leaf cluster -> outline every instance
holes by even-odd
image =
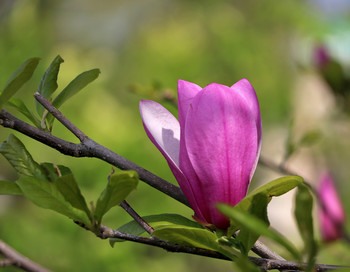
[[[36,101],[36,109],[37,113],[32,112],[21,99],[12,97],[23,87],[25,83],[29,81],[39,64],[40,58],[30,58],[22,64],[12,76],[0,94],[0,109],[2,109],[5,105],[13,108],[17,110],[22,114],[34,125],[38,128],[51,131],[52,129],[54,119],[53,116],[46,111],[41,104]],[[38,87],[37,92],[42,95],[47,99],[57,108],[63,105],[66,101],[79,92],[98,77],[100,73],[100,69],[94,69],[81,73],[75,78],[54,98],[52,97],[58,86],[57,82],[60,66],[64,61],[58,54],[52,62],[42,77]]]
[[[105,188],[96,201],[96,208],[89,208],[84,197],[72,172],[68,167],[51,163],[37,163],[32,157],[21,141],[11,133],[7,140],[3,142],[0,148],[0,152],[16,170],[20,177],[15,181],[0,180],[0,194],[17,195],[23,195],[37,205],[43,208],[50,209],[83,224],[86,228],[97,231],[104,215],[113,207],[119,205],[136,187],[138,183],[138,174],[134,171],[124,171],[115,173],[111,175]]]

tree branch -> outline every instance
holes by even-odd
[[[1,240],[0,241],[0,254],[2,254],[5,258],[4,260],[0,261],[0,267],[7,265],[5,266],[12,265],[18,267],[26,271],[33,272],[50,272],[50,271],[36,263],[30,260],[16,251]]]
[[[66,141],[54,136],[50,133],[39,129],[30,125],[15,117],[3,109],[0,114],[0,124],[4,127],[10,128],[22,133],[40,142],[57,150],[63,154],[75,157],[95,157],[111,164],[123,170],[135,170],[139,175],[140,179],[149,185],[173,198],[186,205],[189,206],[188,202],[180,188],[157,176],[145,169],[103,146],[97,143],[86,136],[82,140],[81,144],[77,144]]]
[[[219,259],[226,260],[232,260],[218,252],[211,250],[196,247],[178,244],[163,240],[152,236],[148,238],[129,234],[125,233],[115,230],[109,228],[105,226],[101,226],[100,230],[100,234],[98,235],[101,239],[116,238],[135,242],[157,247],[162,248],[170,252],[184,253],[202,256]],[[275,260],[263,258],[249,257],[250,260],[261,268],[265,270],[270,270],[274,269],[283,270],[302,270],[307,264],[301,264],[296,262],[281,260]],[[350,268],[342,266],[330,265],[317,264],[314,271],[325,271],[338,269],[345,268]]]
[[[152,234],[154,230],[137,212],[130,206],[126,200],[123,200],[119,205],[135,220],[147,233]]]

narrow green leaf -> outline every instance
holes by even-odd
[[[79,75],[64,88],[60,94],[56,97],[52,103],[54,107],[58,108],[74,95],[78,93],[80,91],[86,86],[93,81],[98,77],[100,73],[100,69],[93,69],[88,71],[84,72]],[[51,114],[47,114],[47,117],[44,113],[43,118],[43,119],[47,118],[46,119],[48,123],[48,126],[51,130],[54,119],[54,118]]]
[[[251,204],[253,197],[257,194],[263,193],[264,194],[268,197],[268,201],[270,201],[273,197],[282,195],[290,191],[303,182],[302,178],[298,176],[285,176],[272,181],[268,183],[263,185],[255,190],[251,192],[243,199],[239,202],[236,206],[243,210],[248,210]]]
[[[21,195],[22,193],[21,189],[18,186],[15,182],[11,181],[4,180],[0,180],[0,195]]]
[[[98,77],[100,73],[100,69],[93,69],[82,73],[75,78],[72,82],[70,82],[66,88],[62,90],[62,92],[54,99],[53,104],[56,108],[58,108],[71,97],[80,91],[86,86],[93,81]]]
[[[35,204],[43,208],[49,209],[53,210],[70,218],[85,224],[88,228],[92,225],[86,213],[80,210],[73,207],[65,198],[54,183],[43,180],[38,179],[31,177],[23,177],[16,181],[16,182],[22,191],[25,196],[29,199]]]
[[[12,98],[8,101],[7,105],[12,107],[16,109],[29,119],[36,127],[41,128],[40,121],[27,107],[21,99],[13,98]]]
[[[308,266],[307,266],[305,271],[312,271],[316,261],[317,248],[317,244],[314,237],[313,216],[312,217],[313,203],[313,198],[308,187],[303,184],[298,185],[298,189],[295,200],[295,208],[294,213],[299,231],[303,241],[304,241],[304,245],[305,251],[307,255],[307,262]]]
[[[54,182],[58,189],[64,197],[66,201],[67,201],[74,207],[85,212],[88,217],[91,218],[91,214],[89,209],[83,196],[73,175],[72,174],[68,174],[57,178]]]
[[[166,226],[173,225],[178,225],[191,227],[204,228],[200,224],[187,218],[177,214],[160,214],[158,215],[151,215],[142,217],[149,225],[155,229]],[[145,231],[143,227],[138,224],[135,220],[134,220],[125,224],[118,228],[118,231],[138,236],[142,235]],[[113,238],[109,240],[112,247],[115,242],[121,242],[126,240],[116,239]]]
[[[94,216],[98,224],[100,224],[103,216],[106,212],[114,206],[119,205],[129,194],[129,193],[135,189],[138,183],[138,176],[137,172],[133,171],[124,171],[122,172],[114,173],[110,178],[106,187],[100,196],[96,203],[95,211],[94,212]]]
[[[153,215],[142,217],[147,223],[155,229],[165,226],[172,225],[178,225],[191,227],[204,228],[200,224],[187,218],[177,214],[160,214],[158,215]],[[140,235],[146,231],[134,220],[118,228],[118,231],[130,234],[136,235]]]
[[[180,244],[211,250],[219,252],[232,259],[234,259],[236,256],[232,254],[232,252],[225,249],[219,245],[217,236],[213,233],[208,230],[199,228],[188,227],[182,226],[175,225],[171,226],[162,227],[156,230],[152,233],[155,237],[172,242]]]
[[[250,207],[248,212],[252,215],[259,219],[267,225],[265,226],[269,226],[269,221],[267,215],[268,196],[263,193],[258,193],[260,194],[255,194],[252,200],[252,203]],[[247,255],[250,250],[255,243],[258,239],[260,235],[256,232],[255,231],[251,231],[240,224],[237,225],[240,226],[240,231],[237,236],[237,240],[241,242],[242,246],[242,248],[241,252],[243,255]]]
[[[234,207],[227,205],[223,204],[219,204],[218,207],[221,212],[237,224],[250,231],[255,233],[260,236],[260,234],[276,242],[282,246],[286,249],[300,262],[300,256],[298,252],[294,246],[287,240],[285,238],[274,231],[262,220],[253,215],[246,212],[236,206]]]
[[[0,109],[3,108],[4,104],[26,83],[32,76],[40,60],[40,58],[31,58],[26,61],[20,66],[7,83],[0,96]]]
[[[64,61],[59,54],[52,62],[49,67],[44,74],[42,78],[37,91],[47,99],[50,100],[51,96],[57,88],[58,87],[57,83],[57,79],[61,63],[65,62]],[[39,115],[42,116],[44,109],[42,105],[39,102],[35,101],[36,103],[36,108]]]
[[[31,176],[35,177],[39,179],[46,179],[43,170],[39,164],[35,162],[30,154],[26,149],[22,142],[18,138],[12,134],[10,134],[7,140],[3,142],[0,148],[0,152],[9,162],[16,170],[20,175],[27,176]]]

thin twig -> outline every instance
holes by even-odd
[[[285,261],[286,261],[285,259],[275,252],[266,246],[266,245],[259,241],[256,241],[256,242],[252,248],[251,250],[259,256],[263,258],[270,259]]]
[[[59,110],[52,106],[52,104],[43,96],[37,92],[37,93],[34,94],[35,99],[46,108],[48,112],[49,112],[58,120],[69,130],[82,142],[86,136],[82,131],[78,129],[75,125],[62,114]]]
[[[154,230],[136,211],[129,205],[127,201],[123,200],[119,205],[135,220],[147,233],[152,234]]]
[[[0,260],[0,267],[12,266],[14,263],[14,261],[10,259],[2,259],[4,260]]]
[[[33,272],[48,272],[50,271],[29,259],[16,251],[0,239],[0,254],[2,254],[6,259],[2,261],[3,263],[8,265],[10,264],[14,266],[18,267],[26,271]]]
[[[259,162],[260,165],[268,168],[276,172],[283,173],[283,174],[299,176],[298,174],[288,169],[283,165],[285,164],[279,164],[275,163],[267,158],[260,155]]]

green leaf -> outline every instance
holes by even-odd
[[[24,62],[12,76],[6,85],[0,96],[0,110],[4,106],[7,101],[32,77],[32,75],[36,68],[40,60],[40,58],[31,58]]]
[[[74,207],[85,212],[87,216],[91,219],[91,213],[82,194],[74,177],[72,174],[68,174],[57,178],[54,182],[54,183],[65,199],[67,201]]]
[[[265,226],[269,226],[269,221],[267,215],[268,196],[263,193],[258,193],[260,194],[255,194],[252,200],[252,203],[250,207],[248,212],[252,215],[259,219],[267,225]],[[240,227],[240,231],[238,234],[236,239],[241,242],[242,247],[241,252],[243,255],[247,255],[250,250],[255,243],[258,239],[260,235],[256,232],[255,231],[251,231],[240,224],[236,224]]]
[[[64,61],[59,54],[52,62],[49,67],[44,74],[41,80],[38,88],[38,92],[47,99],[50,100],[51,96],[57,88],[58,87],[57,83],[57,79],[61,63],[65,62]],[[43,107],[39,102],[35,101],[36,103],[36,108],[39,115],[42,116],[44,111]]]
[[[114,173],[110,178],[106,187],[100,196],[96,203],[95,211],[94,212],[94,216],[98,224],[100,224],[103,216],[106,212],[114,206],[118,205],[128,196],[131,191],[135,189],[138,183],[138,176],[137,172],[133,171],[121,171],[123,172]]]
[[[312,217],[313,203],[313,198],[308,187],[303,184],[298,185],[298,189],[295,200],[295,208],[294,213],[299,231],[303,241],[304,241],[304,247],[307,254],[307,262],[308,266],[307,266],[305,271],[312,271],[316,261],[317,248],[317,244],[314,237],[313,216]]]
[[[7,105],[12,107],[16,109],[29,119],[36,127],[41,128],[40,120],[29,110],[21,99],[13,98],[12,98],[8,101]]]
[[[204,228],[200,224],[187,218],[177,214],[160,214],[158,215],[153,215],[142,217],[147,223],[155,229],[165,226],[174,225],[178,225],[191,227]],[[118,231],[125,233],[136,235],[140,235],[146,231],[134,220],[118,228]]]
[[[38,179],[31,177],[23,177],[16,181],[16,182],[22,191],[25,196],[29,199],[35,204],[43,208],[49,209],[53,210],[70,218],[85,224],[87,227],[91,227],[91,223],[86,213],[74,207],[68,202],[54,183],[43,180]]]
[[[53,182],[58,178],[63,176],[72,174],[72,171],[67,167],[62,165],[58,165],[51,163],[46,162],[40,164],[45,174],[47,179],[52,182]]]
[[[218,209],[231,220],[232,220],[237,224],[246,229],[257,234],[258,236],[262,235],[276,242],[282,246],[286,249],[300,262],[300,256],[298,252],[294,246],[287,240],[285,238],[274,231],[262,220],[253,215],[246,212],[236,206],[234,207],[228,205],[222,204],[218,204]]]
[[[239,202],[236,206],[243,210],[248,211],[252,201],[255,195],[260,193],[265,194],[268,198],[268,202],[270,202],[272,198],[273,197],[282,195],[290,191],[303,182],[302,178],[298,176],[285,176],[287,177],[282,177],[265,184],[251,192],[243,199]]]
[[[0,152],[9,162],[16,170],[20,175],[27,176],[32,176],[41,179],[46,179],[43,170],[39,164],[35,162],[30,154],[26,149],[22,142],[16,137],[12,134],[10,134],[7,140],[3,142],[0,148]]]
[[[93,69],[88,71],[84,72],[79,75],[64,88],[60,94],[56,97],[52,103],[54,107],[58,108],[67,101],[67,100],[80,91],[86,86],[93,81],[98,77],[100,73],[100,69]],[[45,115],[44,113],[43,118],[43,119],[47,119],[48,123],[48,127],[51,129],[54,119],[54,118],[51,114]]]
[[[219,252],[232,259],[234,259],[236,256],[232,254],[232,252],[225,249],[219,245],[217,236],[213,233],[208,230],[200,228],[187,227],[183,226],[174,225],[170,226],[162,227],[156,230],[152,233],[155,237],[172,242],[179,244],[191,246],[206,249],[215,251]]]
[[[18,186],[15,182],[11,181],[4,180],[0,180],[0,195],[21,195],[22,193],[21,189]]]
[[[54,100],[52,104],[57,108],[58,108],[71,97],[80,91],[86,86],[93,81],[98,77],[100,73],[100,69],[93,69],[82,73],[75,78],[72,82],[70,82],[66,88],[62,90],[62,91]]]
[[[149,225],[155,229],[166,226],[173,225],[178,225],[191,227],[204,228],[200,224],[187,218],[177,214],[160,214],[158,215],[151,215],[142,217]],[[118,228],[118,231],[134,235],[139,236],[145,232],[144,228],[138,224],[134,219]],[[112,247],[115,242],[121,242],[126,240],[117,239],[113,238],[109,240]]]

